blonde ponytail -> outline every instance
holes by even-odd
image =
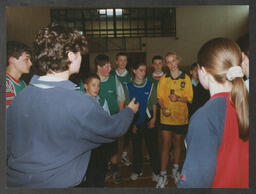
[[[237,67],[241,66],[242,58],[242,54],[240,49],[238,45],[233,41],[229,39],[225,38],[216,38],[209,41],[202,46],[198,54],[198,63],[200,67],[204,67],[214,78],[217,82],[223,84],[227,81],[232,81],[232,87],[230,99],[237,112],[237,116],[239,131],[239,137],[243,140],[247,140],[249,136],[249,98],[248,91],[242,78],[243,74],[240,73],[241,69]],[[232,69],[233,72],[228,71]]]
[[[231,96],[231,100],[236,110],[237,114],[238,123],[239,129],[239,137],[244,140],[247,140],[249,136],[249,98],[248,91],[242,78],[238,77],[232,81],[233,87],[232,85]]]

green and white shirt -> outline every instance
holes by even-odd
[[[13,100],[18,94],[21,90],[25,88],[26,86],[25,82],[21,80],[17,80],[10,75],[11,74],[6,73],[6,109],[7,109]]]
[[[129,72],[126,70],[125,71],[122,75],[117,72],[119,71],[115,70],[112,74],[115,74],[123,85],[123,87],[127,84],[132,81],[132,78]]]
[[[119,112],[120,111],[119,108],[118,102],[124,102],[125,98],[123,87],[121,83],[115,74],[112,74],[104,80],[101,80],[100,84],[100,88],[99,97],[102,99],[106,99],[109,107],[110,113],[111,115]]]

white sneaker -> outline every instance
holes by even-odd
[[[138,173],[140,174],[136,173],[133,172],[130,176],[130,179],[134,181],[135,181],[139,178],[138,177],[142,176],[142,172]]]
[[[129,160],[127,156],[128,155],[122,155],[121,162],[122,163],[126,166],[130,166],[132,164]]]
[[[180,176],[181,176],[179,171],[173,171],[172,174],[172,178],[173,178],[176,185],[177,185],[179,180],[180,180]]]
[[[156,188],[166,188],[164,187],[168,184],[167,175],[160,175],[157,183]]]
[[[111,170],[108,170],[105,176],[105,182],[109,182],[112,177],[113,174]]]
[[[158,175],[160,174],[154,174],[156,173],[152,172],[152,181],[157,182],[158,182],[160,176]]]

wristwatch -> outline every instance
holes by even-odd
[[[180,101],[181,99],[181,97],[179,97],[178,96],[177,101]]]

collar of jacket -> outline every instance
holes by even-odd
[[[32,85],[36,86],[37,87],[46,89],[49,88],[56,88],[56,87],[68,89],[73,90],[77,89],[76,88],[76,84],[75,84],[69,80],[56,80],[54,81],[50,79],[49,80],[45,79],[42,80],[40,76],[36,75],[34,75],[31,80],[29,84]]]

